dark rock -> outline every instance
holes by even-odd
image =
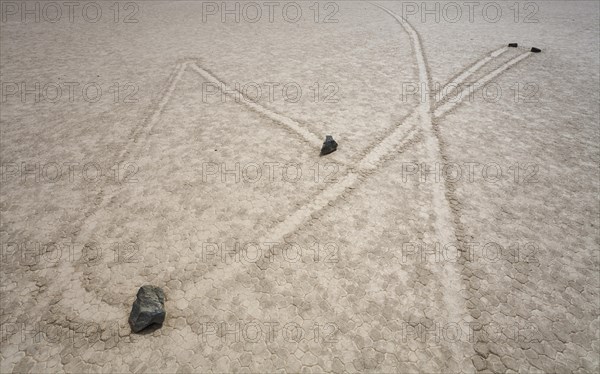
[[[518,47],[518,43],[509,43],[508,46],[509,47],[517,48]]]
[[[541,52],[541,49],[535,48],[537,47],[532,47],[531,50],[531,52],[537,53]]]
[[[157,324],[162,325],[165,318],[166,313],[164,309],[164,304],[165,298],[163,290],[161,288],[149,285],[144,285],[138,290],[137,297],[133,304],[129,319],[129,323],[133,332],[137,333],[149,326],[153,324]]]
[[[337,142],[334,140],[332,136],[328,135],[327,134],[325,142],[323,144],[320,155],[323,156],[331,153],[337,150],[337,146],[338,146]]]

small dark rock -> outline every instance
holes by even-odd
[[[535,48],[537,47],[532,47],[531,50],[531,52],[537,53],[541,52],[541,49]]]
[[[323,156],[331,153],[337,150],[338,145],[331,135],[327,135],[324,143],[323,144],[320,155]]]
[[[165,298],[163,290],[161,288],[149,285],[144,285],[138,290],[137,297],[133,304],[129,319],[129,323],[133,332],[137,333],[149,326],[153,324],[157,324],[161,325],[164,321],[166,313],[164,309],[164,304]]]
[[[509,43],[508,46],[509,47],[517,48],[518,47],[518,43]]]

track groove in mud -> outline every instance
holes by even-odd
[[[301,207],[296,211],[287,217],[285,221],[275,227],[265,238],[263,242],[279,242],[287,236],[293,233],[307,221],[316,213],[330,206],[329,204],[337,199],[349,188],[354,188],[360,179],[359,176],[378,169],[392,153],[404,149],[414,142],[419,132],[414,125],[412,126],[400,126],[380,143],[381,146],[376,147],[363,158],[360,163],[357,171],[350,171],[338,181],[318,195],[313,201]]]
[[[473,63],[470,67],[468,67],[460,72],[451,79],[448,83],[443,86],[440,90],[443,94],[443,96],[437,92],[437,98],[436,103],[442,103],[448,95],[458,89],[459,86],[467,79],[478,71],[484,66],[495,58],[497,58],[508,50],[508,47],[503,47],[492,52],[487,54],[482,58]]]
[[[491,72],[487,74],[475,82],[474,85],[475,87],[479,86],[479,87],[483,86],[488,83],[495,78],[521,61],[533,54],[532,52],[525,52],[515,57]],[[454,101],[448,101],[437,107],[434,112],[434,118],[441,118],[450,111],[467,96],[466,91],[470,88],[463,88],[458,95],[460,100]]]
[[[314,147],[320,147],[323,143],[322,138],[303,127],[297,122],[288,117],[275,112],[246,98],[245,100],[241,100],[242,103],[251,110],[258,113],[263,116],[267,117],[276,122],[283,125],[302,137],[307,143]],[[224,94],[230,95],[234,89],[226,85],[226,83],[216,77],[211,73],[197,64],[198,63],[190,63],[189,66],[204,79],[219,86],[224,85],[227,89]],[[240,94],[243,95],[240,91],[235,90]]]
[[[245,96],[242,92],[229,86],[223,81],[216,77],[214,74],[200,66],[197,62],[190,61],[188,65],[194,71],[200,75],[204,79],[220,87],[226,87],[225,95],[230,95],[234,90],[245,99],[240,102],[249,109],[281,125],[288,130],[291,134],[295,134],[299,136],[312,147],[319,150],[323,143],[325,137],[317,135],[297,121],[287,116],[281,114],[265,106],[253,101]],[[340,159],[337,154],[333,154],[328,157],[341,165],[347,165],[347,163]]]
[[[453,266],[448,266],[448,271],[439,269],[434,275],[440,278],[439,283],[445,285],[447,289],[440,301],[444,306],[448,320],[452,322],[464,321],[468,313],[465,300],[461,296],[461,281],[460,270]],[[435,182],[432,186],[433,210],[433,222],[436,240],[445,243],[451,243],[456,241],[456,236],[452,226],[453,216],[448,199],[446,186]],[[433,123],[434,103],[430,100],[421,100],[418,109],[419,117],[424,136],[425,149],[427,153],[428,163],[432,164],[443,160],[444,156],[440,145],[441,141],[440,134],[436,132]],[[432,87],[425,55],[418,32],[404,19],[385,7],[374,4],[396,19],[409,35],[414,49],[419,72],[419,83]],[[461,362],[472,352],[462,352],[456,344],[450,344],[449,348],[452,352],[453,357]]]
[[[442,242],[457,243],[459,248],[464,248],[466,231],[461,219],[460,204],[457,197],[456,186],[444,177],[443,189],[434,194],[434,203],[438,229],[441,229],[444,221],[452,227],[452,233],[446,233]],[[457,291],[465,290],[466,294],[462,301],[446,297],[449,315],[453,315],[453,322],[470,322],[477,319],[477,314],[482,313],[481,309],[477,311],[465,308],[467,302],[471,297],[472,293],[467,261],[464,256],[460,256],[455,271],[450,276],[455,283],[446,283],[450,286],[459,284]],[[460,93],[460,100],[453,102],[445,102],[446,96],[441,96],[437,102],[441,104],[436,107],[431,105],[428,112],[429,120],[433,136],[426,131],[426,142],[431,141],[435,137],[435,145],[431,144],[426,148],[430,151],[437,147],[438,159],[443,164],[448,162],[447,149],[446,143],[441,135],[437,121],[460,103],[464,97],[464,88]],[[507,48],[501,48],[473,64],[453,79],[444,88],[451,84],[459,84],[475,73],[494,58],[505,52]],[[510,68],[531,55],[531,52],[525,52],[505,63],[476,81],[475,85],[483,86]],[[411,28],[407,22],[383,7],[374,4],[394,16],[407,30]],[[471,347],[470,352],[463,352],[471,357],[478,355],[485,361],[485,357],[480,353],[475,351],[475,347]],[[457,307],[461,307],[462,313],[465,317],[459,318],[455,312]],[[425,60],[418,58],[420,71],[426,71],[425,67],[420,62]],[[439,192],[444,194],[444,201],[439,201]],[[439,222],[440,212],[446,218]],[[425,106],[422,102],[421,110],[425,113]],[[460,356],[459,351],[455,357],[468,358]],[[421,82],[428,82],[422,78]],[[426,122],[424,127],[428,127]]]
[[[140,136],[142,136],[144,130],[148,130],[146,135],[150,134],[158,122],[166,106],[170,101],[174,91],[182,76],[188,63],[182,62],[178,62],[169,78],[167,86],[159,100],[152,109],[151,114],[143,123],[141,127],[136,128],[132,135],[132,139],[121,153],[118,160],[123,162],[125,156],[130,149],[129,148],[134,146],[137,142]]]

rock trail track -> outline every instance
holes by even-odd
[[[183,227],[164,242],[157,240],[153,249],[142,255],[147,267],[132,279],[165,285],[168,317],[164,327],[148,336],[130,335],[128,327],[118,322],[118,334],[102,323],[101,339],[51,344],[47,352],[19,344],[19,335],[9,336],[10,347],[3,349],[2,371],[64,370],[69,372],[162,371],[274,371],[473,372],[564,371],[565,366],[555,362],[559,354],[581,372],[591,371],[594,363],[577,356],[579,342],[591,338],[584,329],[595,322],[583,319],[577,331],[557,332],[563,327],[559,318],[544,319],[526,306],[511,314],[501,306],[517,293],[527,294],[528,281],[522,277],[535,271],[523,264],[503,264],[497,272],[461,257],[456,263],[389,266],[389,262],[399,257],[398,248],[384,248],[399,237],[377,226],[380,214],[390,220],[402,210],[430,212],[416,219],[400,217],[413,241],[466,244],[469,230],[462,215],[462,206],[456,184],[450,182],[400,185],[397,197],[382,192],[377,206],[370,206],[380,184],[395,184],[384,176],[400,170],[394,159],[411,151],[415,160],[429,164],[449,162],[448,147],[440,131],[444,118],[458,108],[467,94],[444,88],[441,94],[435,92],[359,154],[354,162],[344,162],[335,152],[331,158],[343,167],[336,183],[308,191],[306,196],[283,207],[286,213],[267,221],[267,229],[241,228],[255,243],[309,243],[315,238],[327,238],[329,229],[343,243],[352,242],[356,246],[343,255],[343,264],[339,266],[313,261],[306,254],[297,262],[282,261],[279,251],[252,263],[205,263],[190,243],[218,237],[225,229],[215,226],[203,237],[194,226],[190,210],[158,207],[156,212],[166,223],[179,216],[171,228]],[[31,268],[38,288],[50,294],[45,303],[28,304],[30,313],[42,315],[42,321],[72,334],[85,332],[86,323],[97,321],[126,321],[128,296],[110,293],[111,286],[132,280],[125,274],[136,267],[136,263],[117,269],[110,266],[60,262],[55,268]],[[164,149],[163,139],[154,134],[167,134],[179,125],[191,130],[194,125],[165,121],[173,97],[194,87],[191,80],[199,77],[217,85],[227,85],[194,58],[179,60],[168,80],[163,94],[150,110],[146,119],[133,130],[125,148],[112,156],[117,163],[135,155],[148,165],[178,168],[165,161],[179,150],[167,151],[158,158],[145,155],[148,149]],[[312,341],[238,342],[204,341],[206,322],[235,321],[294,321],[308,331],[316,322],[324,326],[333,321],[335,340],[327,343]],[[485,325],[498,320],[509,323],[514,316],[536,323],[546,340],[494,342],[406,339],[407,329],[434,328],[438,324],[478,322]],[[110,190],[100,189],[83,219],[58,228],[53,242],[68,238],[81,243],[105,236],[125,236],[118,222],[109,226],[95,218],[96,211],[137,208],[144,209],[143,202],[128,203],[132,197],[159,187],[161,180],[148,187],[120,186]],[[245,105],[252,113],[250,119],[300,143],[306,153],[317,152],[326,134],[317,134],[302,123],[259,103],[245,101],[241,104],[225,103],[222,107]],[[504,47],[486,53],[442,87],[472,82],[482,86],[529,58],[533,53]],[[417,67],[419,83],[433,87],[420,34],[405,20],[384,6],[373,4],[395,19],[409,36]],[[176,242],[181,253],[170,255],[166,264],[158,260],[162,245]],[[359,230],[354,235],[330,214],[340,209]],[[513,281],[497,294],[482,294],[483,289],[503,280],[506,273]],[[583,289],[579,277],[568,284],[571,289]],[[373,209],[370,223],[357,216]],[[174,187],[163,187],[178,197],[182,192]],[[254,204],[249,191],[246,205],[250,210]],[[193,149],[180,134],[183,149]],[[138,227],[139,231],[153,237],[151,229]],[[118,352],[119,359],[109,359],[109,352]],[[215,125],[215,131],[226,131],[224,126]],[[124,357],[138,355],[136,360],[126,361]],[[169,198],[162,196],[164,207]],[[21,316],[13,322],[25,322]],[[592,292],[581,297],[593,298]]]

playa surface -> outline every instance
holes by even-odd
[[[472,8],[452,2],[406,2],[246,2],[143,1],[82,3],[74,8],[40,2],[2,2],[0,61],[2,92],[0,123],[1,194],[0,372],[440,372],[558,372],[595,373],[599,371],[600,223],[599,5],[596,1],[482,2]],[[166,296],[164,325],[133,334],[127,320],[138,288],[147,284],[162,287]],[[337,152],[319,158],[320,147],[327,134],[340,143]]]

